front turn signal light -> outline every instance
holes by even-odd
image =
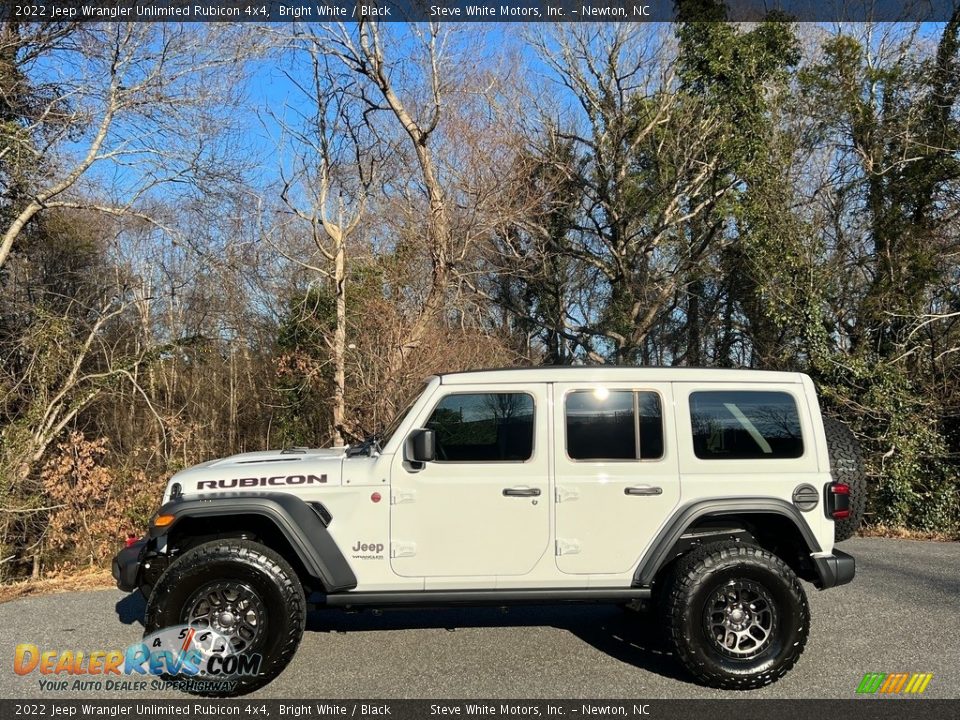
[[[158,515],[153,522],[154,527],[165,527],[170,525],[174,520],[174,515]]]

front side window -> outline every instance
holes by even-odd
[[[468,394],[449,394],[437,405],[425,426],[436,433],[436,457],[438,461],[461,462],[521,462],[531,458],[533,450],[534,416],[534,404],[532,396],[524,393],[488,393]]]
[[[753,391],[703,391],[691,393],[689,398],[695,455],[702,459],[776,459],[799,458],[803,453],[803,443],[799,417],[795,400],[790,394],[781,392]]]
[[[565,405],[566,440],[567,455],[574,460],[620,460],[659,459],[663,454],[662,414],[659,395],[653,392],[637,392],[629,390],[608,390],[601,388],[594,390],[572,392],[566,396]]]

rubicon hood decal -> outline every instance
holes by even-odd
[[[212,480],[202,480],[197,482],[197,490],[205,490],[226,489],[240,487],[252,487],[324,484],[328,481],[325,474],[319,476],[311,474],[298,474],[296,475],[279,476],[248,477]]]
[[[182,470],[174,475],[168,482],[164,496],[167,500],[177,495],[203,495],[225,491],[244,492],[318,492],[341,485],[343,478],[344,452],[342,448],[335,449],[307,450],[301,453],[285,455],[276,451],[246,453],[202,463]]]

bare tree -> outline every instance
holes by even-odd
[[[720,224],[702,221],[734,184],[726,174],[719,148],[724,127],[715,113],[677,90],[668,37],[636,26],[571,24],[534,37],[530,40],[562,88],[575,100],[575,111],[563,115],[559,124],[547,113],[541,125],[551,128],[543,158],[555,157],[556,136],[570,144],[570,150],[558,172],[577,177],[582,188],[581,205],[566,252],[594,274],[605,295],[588,317],[570,317],[571,337],[587,347],[591,337],[613,347],[609,355],[618,362],[645,361],[645,342],[680,288],[723,238]]]
[[[442,319],[452,274],[452,232],[450,210],[433,149],[433,139],[443,116],[452,77],[445,52],[446,34],[437,23],[413,29],[417,57],[424,75],[424,97],[402,97],[387,51],[383,30],[378,23],[362,19],[355,33],[344,24],[327,28],[326,52],[369,83],[376,94],[375,98],[363,91],[369,110],[383,110],[389,112],[402,129],[415,155],[419,170],[419,177],[427,202],[426,232],[431,269],[429,286],[419,312],[407,328],[387,360],[387,376],[393,384],[397,381],[410,352],[421,345],[431,327]]]
[[[137,215],[149,221],[159,222],[144,206],[158,188],[222,177],[230,167],[215,140],[230,114],[219,111],[234,101],[232,90],[243,61],[241,31],[219,26],[196,27],[156,23],[127,23],[62,29],[58,32],[21,32],[16,25],[7,25],[0,34],[0,56],[15,59],[6,72],[16,70],[18,81],[5,91],[32,95],[24,110],[15,113],[0,135],[0,154],[28,156],[34,172],[9,209],[0,232],[0,268],[7,262],[12,248],[30,221],[50,208],[86,208],[113,215]],[[97,198],[82,183],[95,167],[109,164],[116,179],[111,188],[99,183]],[[252,54],[257,47],[247,44],[244,53]],[[9,96],[7,105],[21,107]],[[8,191],[10,177],[2,179]],[[33,92],[31,83],[44,91]]]
[[[292,140],[293,150],[292,170],[281,168],[281,199],[288,210],[308,227],[317,260],[309,259],[281,250],[285,257],[331,282],[335,300],[335,319],[332,337],[326,338],[333,366],[332,428],[334,444],[343,445],[346,435],[357,435],[346,415],[347,310],[348,249],[353,235],[363,219],[371,187],[381,160],[375,152],[369,126],[366,122],[362,100],[355,95],[355,82],[332,69],[319,37],[312,33],[305,39],[295,40],[309,59],[311,71],[309,86],[292,77],[306,102],[306,110],[287,108],[293,117],[273,117]]]

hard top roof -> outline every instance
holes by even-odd
[[[438,374],[442,384],[505,383],[552,382],[672,382],[775,382],[796,384],[802,382],[803,374],[796,372],[790,372],[726,368],[665,367],[653,366],[636,367],[595,365],[597,366],[555,366],[482,369]]]

